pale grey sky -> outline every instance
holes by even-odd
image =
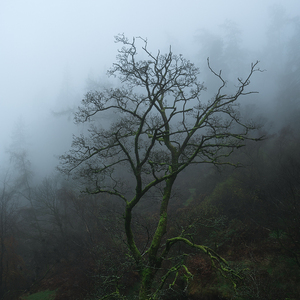
[[[300,0],[254,0],[250,1],[226,0],[213,0],[209,1],[195,0],[155,0],[149,1],[127,0],[113,0],[107,1],[89,0],[1,0],[0,7],[0,164],[4,155],[4,151],[10,141],[10,137],[13,126],[21,115],[28,126],[33,145],[41,153],[55,152],[56,143],[63,143],[70,138],[62,138],[56,134],[57,127],[66,126],[52,120],[49,113],[63,103],[56,103],[64,78],[64,73],[68,70],[75,93],[80,93],[87,77],[91,72],[97,75],[104,74],[115,60],[117,46],[114,42],[114,35],[124,32],[128,37],[141,36],[148,38],[151,49],[166,49],[172,43],[174,51],[189,57],[196,54],[194,38],[198,30],[204,28],[217,33],[220,29],[220,24],[229,19],[237,23],[242,31],[244,45],[249,46],[255,43],[254,50],[262,46],[268,18],[268,10],[272,4],[282,4],[291,17],[300,13]]]

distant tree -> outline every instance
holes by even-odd
[[[235,22],[227,20],[220,25],[220,31],[217,35],[207,29],[203,29],[196,35],[196,48],[199,48],[197,55],[200,59],[199,61],[202,67],[206,66],[205,58],[209,56],[214,65],[222,69],[223,74],[226,74],[226,81],[229,83],[236,80],[236,77],[248,70],[248,66],[245,62],[247,55],[245,50],[242,46],[242,34],[239,28]],[[201,76],[205,75],[206,86],[213,85],[213,86],[218,85],[218,78],[211,76],[210,72],[204,73]]]
[[[14,129],[12,133],[12,141],[7,151],[9,152],[10,158],[11,168],[13,169],[14,181],[15,181],[14,185],[15,191],[18,195],[19,199],[24,203],[21,204],[30,204],[32,210],[32,214],[30,218],[30,222],[35,232],[36,230],[40,240],[42,239],[42,231],[38,219],[34,205],[33,189],[33,173],[28,151],[28,138],[26,130],[26,124],[22,117],[15,123]]]
[[[52,114],[57,117],[62,116],[67,116],[69,121],[75,109],[74,100],[76,98],[76,92],[77,92],[74,88],[73,84],[72,79],[70,68],[68,65],[66,65],[63,76],[59,93],[58,93],[56,101],[57,106],[53,112],[52,110]]]
[[[117,57],[117,61],[110,70],[109,75],[118,76],[123,85],[119,88],[112,88],[87,93],[75,116],[75,122],[80,123],[91,122],[88,133],[74,138],[71,151],[61,157],[60,170],[68,174],[72,173],[84,181],[86,192],[91,194],[106,193],[120,198],[124,205],[124,224],[127,245],[140,275],[139,299],[155,299],[169,276],[181,268],[187,275],[191,275],[184,264],[179,263],[167,270],[154,290],[154,280],[163,263],[167,258],[173,245],[182,243],[200,250],[209,255],[214,265],[218,265],[221,271],[225,269],[226,261],[206,246],[194,244],[187,231],[183,231],[179,236],[166,239],[168,215],[168,207],[177,176],[190,165],[208,163],[216,165],[236,165],[228,159],[233,151],[245,145],[246,140],[261,140],[248,134],[256,127],[240,119],[237,100],[242,96],[254,93],[246,90],[250,82],[250,78],[257,69],[258,62],[251,65],[250,71],[245,79],[238,78],[236,93],[229,95],[223,94],[226,82],[223,78],[221,72],[217,73],[208,65],[209,69],[220,81],[220,85],[212,99],[206,101],[200,96],[205,87],[198,81],[199,69],[181,55],[172,54],[171,47],[167,54],[152,54],[148,49],[146,40],[140,38],[130,41],[123,35],[118,35],[115,41],[123,44]],[[146,249],[137,245],[133,229],[133,213],[140,202],[146,201],[146,197],[152,190],[159,190],[161,197],[158,220],[155,231]],[[111,120],[111,124],[98,125],[96,117],[108,111],[116,112],[116,118]],[[142,43],[142,54],[146,59],[138,61],[138,42]],[[134,183],[134,189],[127,185]]]
[[[285,43],[283,60],[281,59],[282,68],[277,73],[277,85],[278,91],[276,94],[275,100],[277,105],[277,111],[276,120],[282,120],[283,126],[291,126],[295,128],[299,128],[300,98],[300,88],[299,84],[300,80],[300,56],[299,51],[300,43],[300,18],[296,18],[289,20],[285,29],[281,31],[286,34],[283,36],[289,36],[289,39]],[[289,32],[292,31],[292,34]]]
[[[16,191],[9,181],[8,175],[6,175],[0,187],[0,297],[2,298],[5,292],[7,292],[13,285],[15,289],[20,288],[20,281],[23,281],[23,276],[18,268],[19,266],[23,266],[23,262],[21,258],[17,253],[15,240],[16,236],[17,226],[18,207],[16,199]]]

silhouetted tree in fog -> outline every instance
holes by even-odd
[[[250,135],[255,126],[240,119],[237,101],[241,96],[252,94],[247,89],[252,75],[257,71],[257,62],[251,65],[248,75],[243,79],[239,78],[235,93],[228,95],[224,94],[226,82],[223,78],[221,72],[215,72],[208,63],[208,67],[220,82],[213,98],[208,100],[202,100],[203,85],[198,81],[199,69],[181,55],[176,55],[170,50],[165,55],[159,52],[155,55],[148,50],[147,41],[141,38],[130,41],[123,35],[115,37],[123,45],[109,74],[118,77],[123,85],[119,88],[106,89],[87,93],[74,117],[77,123],[91,122],[88,134],[74,138],[71,151],[61,157],[60,170],[68,174],[73,173],[76,177],[84,180],[86,192],[91,194],[106,193],[120,198],[124,205],[124,225],[128,249],[137,266],[141,281],[138,299],[155,299],[169,276],[181,269],[188,277],[190,273],[182,263],[176,264],[165,273],[156,287],[156,291],[152,290],[155,277],[170,253],[172,246],[180,242],[200,250],[209,255],[214,265],[218,265],[221,271],[225,272],[226,261],[206,246],[194,244],[187,230],[183,230],[181,235],[166,239],[169,202],[178,174],[190,165],[208,163],[216,165],[235,165],[227,159],[233,151],[243,146],[246,140],[261,140]],[[161,197],[158,220],[155,231],[147,247],[138,247],[133,230],[132,215],[139,203],[156,187],[160,187]],[[103,128],[95,121],[99,114],[105,114],[106,110],[116,112],[116,118]],[[142,43],[141,51],[146,59],[138,60],[138,42]],[[134,183],[134,188],[130,191],[126,185],[127,179]]]

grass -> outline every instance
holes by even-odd
[[[28,296],[23,297],[22,300],[50,300],[54,299],[56,292],[57,291],[53,291],[47,290],[45,291],[43,291],[32,294]]]

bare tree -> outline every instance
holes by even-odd
[[[199,69],[181,55],[174,55],[171,50],[164,55],[159,52],[155,55],[148,50],[147,41],[139,37],[130,41],[123,35],[118,35],[115,40],[123,45],[117,56],[117,61],[109,71],[109,75],[118,76],[122,84],[120,88],[105,89],[87,93],[75,116],[75,122],[80,123],[91,122],[88,134],[74,138],[71,151],[61,157],[60,170],[68,174],[73,173],[86,180],[85,192],[93,194],[106,193],[119,197],[124,203],[124,223],[128,248],[137,266],[141,280],[139,299],[154,299],[158,293],[152,291],[154,279],[174,244],[181,242],[204,251],[221,270],[227,262],[207,247],[202,245],[195,245],[185,232],[173,238],[164,238],[167,231],[168,208],[172,190],[178,174],[191,164],[211,163],[217,165],[223,164],[236,165],[228,159],[233,150],[243,146],[246,140],[261,140],[248,134],[256,127],[252,124],[248,124],[240,119],[237,101],[239,97],[253,93],[246,90],[250,82],[250,78],[257,69],[258,62],[252,64],[248,76],[244,79],[239,78],[236,90],[231,96],[223,94],[226,83],[221,74],[214,71],[208,62],[209,70],[221,81],[213,99],[203,101],[201,96],[204,86],[198,81]],[[132,214],[139,202],[157,186],[162,192],[160,206],[159,219],[150,244],[144,251],[138,247],[133,232]],[[109,111],[115,112],[117,117],[103,128],[96,122],[99,115]],[[162,288],[168,275],[180,267],[189,272],[184,265],[177,265],[163,277],[158,289]],[[142,53],[148,58],[138,61],[138,42],[142,43]],[[126,185],[127,179],[134,182],[134,188],[130,191]]]

